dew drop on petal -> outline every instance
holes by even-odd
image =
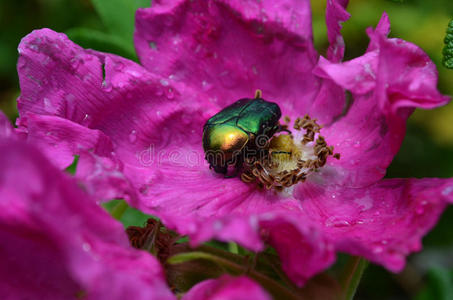
[[[91,246],[87,243],[83,243],[82,245],[82,249],[86,252],[90,251],[91,250]]]
[[[379,246],[375,246],[377,247],[374,247],[372,251],[374,252],[372,253],[379,254],[377,253],[382,253],[384,249],[382,248],[384,247]]]
[[[91,118],[89,114],[85,114],[85,115],[82,121],[82,124],[86,125],[88,122],[89,124],[89,122]]]
[[[453,186],[448,186],[450,187],[446,187],[442,192],[442,195],[447,196],[449,196],[453,191]]]
[[[129,135],[129,142],[131,143],[135,143],[137,139],[137,135],[136,130],[132,130],[130,134]]]
[[[218,220],[216,221],[215,221],[213,225],[213,229],[216,231],[218,231],[222,230],[223,226],[222,222]]]
[[[150,43],[149,41],[149,45],[151,49],[156,50],[157,50],[157,44],[155,42],[151,41]]]
[[[347,220],[344,220],[338,219],[335,217],[329,217],[325,222],[325,226],[328,227],[347,227],[351,225]]]
[[[172,99],[174,98],[174,92],[172,88],[170,88],[167,90],[166,97],[171,100]]]

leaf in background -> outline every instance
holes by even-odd
[[[415,298],[417,300],[428,300],[432,299],[445,300],[453,299],[453,272],[445,268],[438,267],[432,269],[428,271],[427,276],[427,284],[422,290]]]
[[[449,23],[447,29],[446,35],[444,41],[445,45],[443,49],[443,63],[446,68],[453,69],[453,18]]]
[[[111,215],[115,214],[119,211],[121,212],[121,216],[119,216],[119,221],[123,224],[124,228],[131,226],[143,226],[149,218],[157,219],[156,217],[146,214],[138,210],[127,205],[123,206],[126,202],[123,200],[116,199],[108,202],[103,203],[102,205]]]
[[[137,61],[137,59],[134,48],[133,43],[128,43],[123,40],[119,37],[114,35],[104,33],[100,31],[86,28],[72,28],[65,32],[71,40],[84,48],[88,48],[104,52],[112,53]]]
[[[79,158],[79,155],[75,155],[74,158],[74,159],[71,165],[66,168],[66,172],[70,173],[68,174],[74,175],[76,171],[77,166]]]
[[[108,31],[113,35],[119,37],[132,45],[135,20],[135,11],[140,7],[145,7],[150,6],[151,0],[92,0],[92,3],[95,9],[101,18]]]

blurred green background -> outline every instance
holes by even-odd
[[[1,0],[0,6],[0,107],[13,121],[17,115],[15,100],[19,93],[18,80],[16,70],[17,46],[21,38],[34,29],[48,27],[54,30],[67,33],[70,38],[84,47],[118,54],[136,60],[132,41],[134,14],[135,8],[148,6],[149,0]],[[439,72],[439,88],[444,94],[453,95],[453,70],[449,70],[441,66],[443,42],[447,25],[453,14],[453,0],[394,0],[351,0],[348,10],[352,16],[344,25],[343,33],[346,45],[346,59],[357,57],[365,51],[368,41],[365,31],[367,27],[376,25],[383,11],[389,14],[392,26],[391,36],[402,38],[418,45],[426,51],[437,65]],[[392,274],[377,266],[369,265],[355,298],[360,299],[453,299],[453,214],[451,206],[444,214],[436,228],[424,239],[424,251],[411,256],[406,269],[401,274]],[[388,171],[388,177],[453,177],[453,103],[444,107],[429,111],[417,110],[409,120],[408,131],[401,150]],[[313,25],[316,47],[322,55],[327,47],[326,30],[324,20],[325,0],[312,0],[313,14]]]

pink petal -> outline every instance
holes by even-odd
[[[132,204],[136,202],[136,197],[133,193],[133,189],[129,182],[122,172],[124,164],[115,157],[111,140],[99,130],[91,129],[65,119],[59,117],[27,113],[18,120],[19,129],[16,131],[23,134],[27,142],[36,146],[60,169],[64,169],[70,165],[74,159],[74,155],[80,156],[76,170],[76,177],[80,180],[80,184],[96,199],[110,200],[114,198],[127,198]]]
[[[331,0],[327,1],[326,14],[326,18],[327,32],[329,43],[329,47],[327,51],[327,56],[330,61],[334,62],[338,62],[342,60],[344,53],[345,46],[343,38],[340,32],[342,27],[341,23],[346,21],[349,19],[350,15],[346,10],[349,0]]]
[[[320,76],[331,79],[337,84],[353,93],[353,103],[345,116],[331,126],[324,129],[323,133],[328,143],[335,146],[335,151],[341,154],[341,160],[331,160],[330,164],[335,170],[335,175],[337,182],[351,186],[364,186],[375,182],[383,177],[386,169],[399,149],[405,134],[405,122],[415,107],[430,108],[446,104],[450,99],[440,94],[437,89],[437,73],[435,65],[423,51],[413,44],[396,39],[388,39],[384,36],[388,31],[388,18],[384,15],[376,30],[369,32],[372,40],[370,47],[371,51],[360,57],[345,63],[333,63],[321,58],[315,73]]]
[[[19,129],[26,130],[27,136],[27,142],[35,145],[44,153],[49,157],[56,166],[63,169],[69,166],[74,161],[74,155],[79,155],[84,151],[89,151],[100,156],[111,156],[113,149],[112,143],[108,137],[99,130],[93,130],[70,121],[59,117],[40,115],[29,113],[19,118],[18,123]],[[56,147],[58,151],[54,151]]]
[[[0,272],[2,279],[0,285],[6,299],[40,298],[65,299],[83,295],[88,299],[123,299],[128,296],[137,299],[175,299],[166,286],[162,270],[156,259],[147,253],[133,249],[129,244],[122,225],[114,220],[86,194],[80,190],[74,180],[57,170],[36,149],[22,143],[1,139],[0,144],[1,155],[0,160],[0,191],[2,195],[0,203],[0,235],[8,241],[0,246],[0,252],[3,256],[3,267]]]
[[[278,0],[248,1],[200,1],[180,0],[166,3],[153,3],[153,7],[137,10],[136,18],[135,45],[142,64],[150,71],[174,81],[181,81],[208,96],[210,100],[221,108],[239,99],[253,96],[256,89],[262,89],[264,98],[281,104],[284,114],[300,115],[306,112],[319,88],[318,80],[310,73],[316,62],[316,54],[312,44],[310,1]]]
[[[234,277],[228,275],[224,275],[217,279],[212,279],[201,282],[191,288],[191,290],[182,297],[182,300],[247,300],[251,299],[258,300],[270,300],[271,298],[263,289],[263,288],[246,276]]]
[[[99,53],[83,49],[69,41],[65,35],[56,33],[47,29],[32,32],[19,45],[20,55],[18,66],[22,92],[18,102],[20,117],[18,122],[19,130],[26,133],[30,141],[39,145],[41,149],[50,155],[61,168],[65,167],[71,163],[74,155],[90,149],[102,161],[118,159],[125,163],[124,172],[127,179],[138,179],[134,183],[137,190],[145,189],[145,185],[158,171],[152,166],[147,155],[151,148],[161,155],[154,160],[170,160],[180,153],[191,153],[196,146],[196,165],[202,163],[205,171],[203,151],[201,145],[201,131],[205,120],[216,112],[213,105],[202,101],[203,97],[181,84],[171,84],[151,74],[137,64],[113,55]],[[54,117],[42,117],[27,115],[31,113],[56,116]],[[97,164],[87,164],[85,169],[100,170],[95,168]],[[87,177],[91,174],[82,170],[77,175]],[[182,134],[175,137],[174,132],[178,132]],[[116,154],[116,158],[112,158],[112,151]],[[48,131],[55,133],[47,136]],[[93,160],[88,158],[80,162]]]
[[[372,261],[383,265],[388,269],[395,272],[402,270],[405,263],[405,258],[409,253],[421,250],[421,238],[435,225],[447,202],[451,202],[453,198],[453,179],[425,178],[427,179],[388,179],[371,186],[360,188],[345,188],[341,186],[332,185],[322,186],[308,183],[298,186],[297,197],[302,200],[303,213],[310,221],[320,225],[327,239],[333,242],[337,251],[342,251],[350,254],[363,256]]]
[[[12,137],[14,136],[12,124],[11,123],[4,113],[1,110],[0,112],[0,138]]]
[[[323,79],[318,93],[309,111],[309,115],[316,118],[323,126],[328,126],[337,119],[343,112],[345,104],[345,92],[342,87],[338,85],[330,79]],[[345,47],[344,41],[340,32],[342,27],[341,23],[349,19],[350,16],[346,9],[349,0],[334,0],[332,1],[327,1],[326,14],[327,33],[329,42],[329,46],[327,50],[327,56],[330,61],[335,62],[340,62],[343,58]],[[321,56],[319,60],[324,60]]]

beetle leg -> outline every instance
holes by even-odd
[[[288,129],[288,125],[284,124],[285,125],[279,124],[277,126],[276,132],[280,132],[284,131],[290,134],[293,133]]]
[[[241,170],[244,162],[244,158],[242,154],[241,156],[242,153],[239,153],[235,158],[234,168],[228,175],[227,173],[223,176],[226,178],[232,178],[237,177]]]

